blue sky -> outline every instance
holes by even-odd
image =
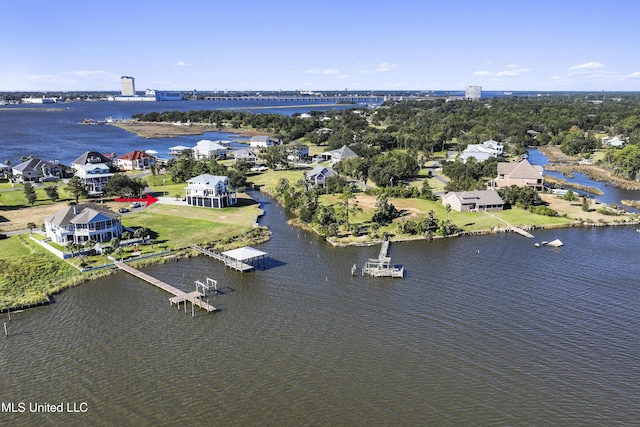
[[[134,76],[137,89],[194,90],[462,90],[468,85],[480,85],[485,90],[531,90],[640,91],[640,39],[639,22],[640,2],[636,0],[509,0],[391,0],[257,1],[235,0],[132,1],[0,0],[0,91],[120,90],[120,76]]]

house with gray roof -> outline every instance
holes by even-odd
[[[90,195],[98,195],[102,194],[104,185],[114,174],[110,171],[113,164],[112,160],[100,153],[95,151],[88,151],[72,162],[72,166],[75,170],[77,176],[84,180],[87,189]]]
[[[497,167],[498,177],[494,179],[494,183],[497,188],[508,187],[514,185],[521,187],[527,186],[539,191],[543,191],[544,187],[543,168],[539,165],[532,165],[527,159],[523,159],[517,162],[498,162]]]
[[[45,161],[37,158],[33,158],[19,164],[11,168],[14,177],[23,182],[36,182],[50,178],[58,178],[63,176],[64,168],[60,163]]]
[[[458,192],[450,192],[445,195],[442,200],[443,206],[450,205],[452,210],[460,212],[479,211],[502,210],[504,209],[504,202],[495,190],[481,190]]]
[[[86,203],[69,206],[46,218],[44,222],[46,236],[60,245],[64,245],[71,241],[78,243],[83,243],[88,241],[103,242],[109,241],[115,237],[120,237],[122,233],[122,226],[119,215],[107,208],[103,206],[92,203]]]
[[[187,205],[192,206],[215,208],[223,208],[237,203],[237,196],[235,191],[231,187],[229,177],[223,176],[215,176],[208,174],[203,174],[187,180],[186,199]]]
[[[241,149],[234,152],[234,158],[236,164],[246,164],[251,167],[255,165],[257,161],[257,157],[253,150],[245,149]]]
[[[226,158],[227,147],[224,145],[222,140],[213,141],[204,139],[197,142],[196,145],[192,148],[195,160],[214,158],[214,159],[221,158],[223,159]]]
[[[312,170],[305,174],[305,180],[313,185],[320,187],[324,186],[327,178],[338,175],[332,168],[319,165]]]
[[[332,150],[322,153],[321,156],[326,160],[330,160],[332,163],[336,163],[344,159],[351,158],[355,158],[360,157],[356,153],[347,146],[343,145],[340,149]]]

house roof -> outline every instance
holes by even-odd
[[[537,165],[536,166],[532,165],[528,160],[524,159],[516,163],[512,162],[500,162],[497,166],[499,175],[507,175],[511,178],[520,179],[529,179],[534,178],[538,179],[543,173],[542,167]]]
[[[87,203],[85,204],[81,204],[69,206],[46,218],[45,221],[54,225],[59,226],[82,223],[86,223],[90,222],[98,216],[103,216],[114,220],[118,215],[109,209],[105,207],[92,203]]]
[[[98,163],[109,163],[112,161],[104,155],[96,151],[87,151],[71,163],[81,165],[93,163],[93,164]]]
[[[267,255],[267,253],[256,249],[251,247],[244,247],[240,248],[223,252],[221,253],[224,255],[231,258],[242,261],[253,259],[258,257]]]
[[[196,146],[191,149],[198,151],[202,153],[207,153],[222,150],[226,150],[226,148],[218,142],[204,139],[197,142]]]
[[[138,160],[145,158],[150,158],[154,157],[147,153],[142,151],[134,150],[119,157],[118,160],[123,160],[127,161]]]
[[[257,142],[266,142],[271,139],[270,138],[268,135],[255,135],[250,138],[250,141]]]
[[[350,158],[355,158],[359,157],[356,153],[347,146],[344,144],[341,148],[323,153],[329,155],[333,158],[341,159]]]
[[[184,150],[190,150],[193,148],[184,146],[179,145],[179,146],[170,147],[169,150],[173,152],[177,152],[176,151],[180,152]]]
[[[314,179],[318,176],[323,175],[327,177],[335,176],[336,175],[335,171],[331,168],[326,167],[321,165],[316,166],[316,167],[306,174],[307,179]]]
[[[443,199],[443,204],[448,199],[454,197],[458,199],[462,205],[471,204],[479,205],[483,206],[488,205],[502,205],[504,202],[495,190],[476,190],[472,191],[456,192],[447,193]]]
[[[256,158],[256,154],[251,150],[247,149],[241,149],[234,152],[234,156],[236,159],[241,158]]]
[[[193,190],[204,189],[215,188],[217,184],[222,182],[223,186],[228,179],[228,177],[224,176],[215,176],[208,174],[203,174],[188,180],[186,189]]]
[[[12,167],[13,170],[20,172],[41,170],[44,167],[56,168],[58,165],[37,158],[33,158]]]

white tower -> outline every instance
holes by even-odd
[[[465,92],[465,99],[471,100],[475,101],[480,99],[482,95],[482,87],[480,86],[467,86]]]
[[[134,77],[122,76],[121,79],[121,95],[124,96],[135,96],[136,92],[135,91],[135,86]]]

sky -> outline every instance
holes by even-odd
[[[333,0],[313,1],[183,0],[108,0],[0,0],[0,91],[120,91],[120,76],[134,76],[137,89],[219,91],[230,90],[274,91],[371,90],[462,90],[469,85],[479,85],[485,90],[530,91],[640,91],[640,32],[638,28],[639,0]]]

